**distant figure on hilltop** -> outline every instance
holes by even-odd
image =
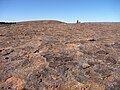
[[[78,19],[77,22],[78,23],[79,23]]]
[[[77,22],[78,23],[80,23],[78,19]]]

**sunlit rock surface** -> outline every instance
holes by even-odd
[[[0,90],[120,90],[120,23],[67,23],[56,21],[50,20],[42,21],[23,22],[15,23],[0,23]]]

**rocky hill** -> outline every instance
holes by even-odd
[[[42,21],[19,22],[11,24],[0,23],[0,90],[120,90],[120,23],[110,23],[106,24],[102,23],[66,23],[58,21],[50,20]]]

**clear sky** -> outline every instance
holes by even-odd
[[[68,22],[76,22],[76,20],[78,20],[82,22],[120,22],[120,0],[0,0],[0,21],[21,21],[38,20],[58,20]]]

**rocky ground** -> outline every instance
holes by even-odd
[[[120,90],[120,23],[63,23],[63,22],[48,20],[50,21],[43,21],[21,22],[12,24],[4,23],[0,23],[0,90]]]

